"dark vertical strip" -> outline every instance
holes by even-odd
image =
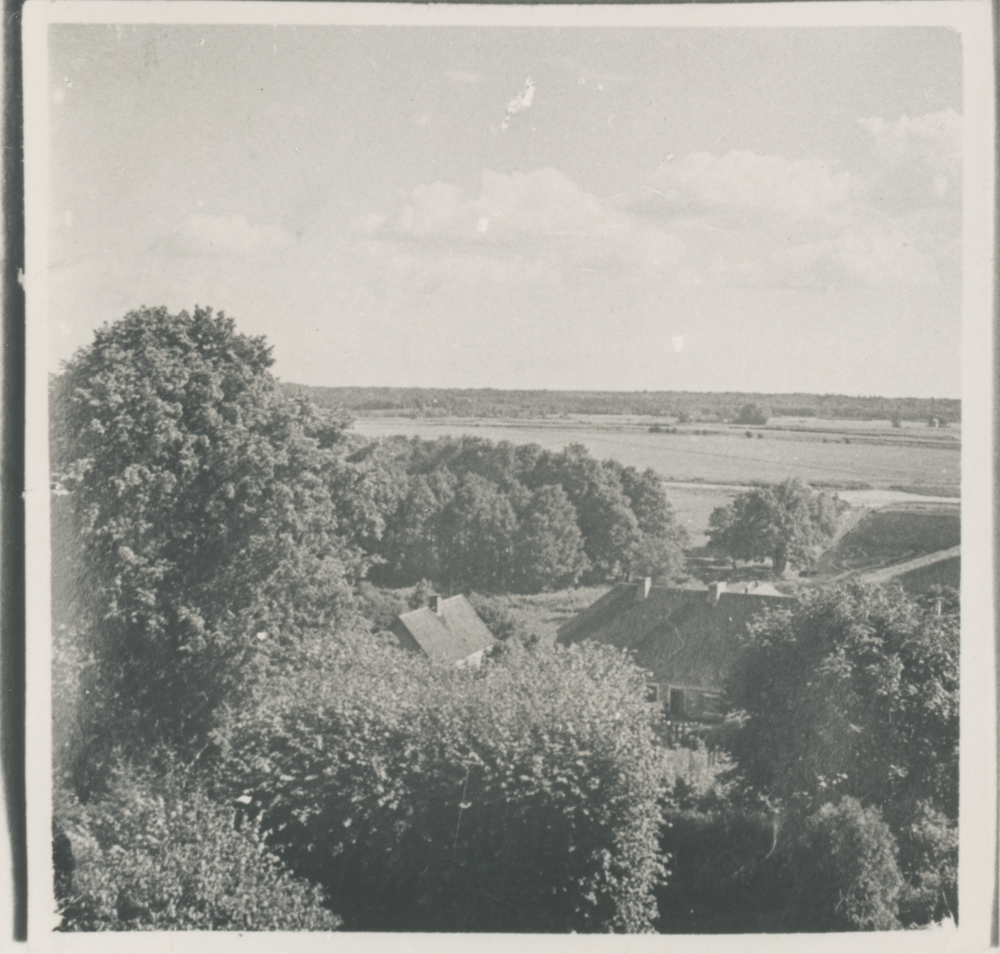
[[[2,171],[4,236],[3,289],[2,446],[0,450],[0,540],[3,567],[0,576],[0,723],[3,729],[0,739],[7,827],[12,865],[13,938],[21,942],[27,939],[27,872],[25,758],[25,627],[24,507],[25,301],[20,279],[24,266],[23,89],[21,40],[22,0],[4,0],[3,49],[4,118]]]
[[[997,382],[997,374],[1000,369],[1000,263],[995,252],[1000,246],[1000,207],[996,190],[994,196],[994,265],[993,308],[994,326],[992,382],[994,455],[992,476],[994,529],[993,554],[994,585],[993,592],[995,669],[994,677],[996,690],[994,699],[997,734],[996,769],[1000,773],[1000,624],[996,615],[1000,609],[1000,575],[996,572],[1000,553],[1000,459],[1000,389]],[[1000,947],[1000,798],[994,790],[996,821],[994,832],[994,884],[992,896],[990,947]],[[1000,86],[1000,69],[996,65],[996,53],[1000,46],[1000,3],[992,2],[994,72],[992,78],[995,94]],[[994,170],[995,182],[1000,169],[1000,140],[995,131],[994,146]],[[1000,128],[1000,116],[996,110],[1000,97],[995,97],[995,129]]]

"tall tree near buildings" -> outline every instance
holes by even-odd
[[[530,592],[559,589],[575,584],[588,565],[581,534],[576,522],[576,511],[560,486],[544,485],[534,492],[521,514],[514,544],[514,559],[518,590]]]
[[[560,483],[577,512],[578,525],[583,536],[585,551],[595,573],[603,578],[619,576],[627,570],[628,554],[641,537],[637,520],[622,489],[621,482],[613,466],[606,466],[592,457],[583,445],[573,444],[547,464],[553,475],[545,482]]]
[[[74,562],[81,596],[74,621],[85,656],[91,657],[90,741],[145,743],[153,739],[192,740],[205,733],[212,711],[239,677],[239,661],[261,641],[279,649],[310,625],[332,621],[349,606],[351,584],[365,569],[358,552],[344,542],[324,474],[340,425],[282,397],[269,371],[273,358],[264,339],[238,334],[232,320],[205,308],[172,316],[164,308],[141,309],[97,331],[93,343],[77,352],[52,387],[52,455],[58,483],[69,494]]]
[[[687,535],[683,527],[679,525],[667,497],[662,478],[651,469],[640,472],[635,467],[623,467],[618,471],[623,491],[636,518],[641,537],[634,545],[629,555],[629,568],[632,573],[660,578],[673,576],[680,572],[684,564],[683,548],[687,541]]]
[[[710,516],[708,536],[713,545],[720,547],[734,560],[758,561],[771,557],[775,573],[783,573],[790,564],[796,568],[806,566],[812,561],[818,548],[832,537],[843,506],[837,498],[813,490],[796,477],[766,488],[756,488],[739,495],[728,507],[716,508]]]
[[[445,572],[442,517],[453,500],[458,480],[445,466],[428,474],[409,475],[406,479],[407,489],[402,501],[388,518],[385,532],[377,551],[385,561],[384,565],[375,567],[372,573],[373,579],[392,585],[406,585],[421,579],[442,580]]]
[[[729,681],[728,698],[742,719],[729,744],[738,766],[736,774],[746,788],[764,796],[792,818],[816,812],[824,805],[847,797],[881,813],[898,843],[899,865],[906,883],[899,897],[900,918],[907,923],[924,923],[955,911],[956,828],[958,819],[959,615],[941,614],[906,597],[900,590],[857,586],[812,593],[794,607],[756,622]]]
[[[443,570],[449,581],[459,586],[492,591],[507,589],[513,570],[513,548],[517,525],[517,516],[507,496],[493,482],[468,472],[459,480],[453,500],[442,516],[442,538]]]

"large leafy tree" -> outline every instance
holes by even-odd
[[[790,563],[794,567],[805,567],[814,559],[817,549],[832,538],[843,506],[837,497],[815,491],[797,478],[790,478],[781,483],[762,488],[755,488],[737,496],[728,507],[716,508],[710,516],[708,535],[712,544],[724,550],[734,560],[761,561],[770,556],[775,573],[783,573]]]
[[[792,815],[818,811],[824,804],[847,796],[882,814],[899,845],[899,863],[907,885],[899,897],[903,920],[922,923],[955,908],[955,828],[958,816],[959,622],[957,614],[939,615],[896,590],[856,585],[812,593],[790,609],[769,615],[751,625],[751,633],[731,677],[727,694],[742,723],[729,742],[741,784]]]
[[[617,468],[623,491],[636,518],[640,535],[629,551],[628,568],[634,574],[661,578],[675,576],[682,571],[684,564],[683,548],[687,542],[687,533],[679,523],[666,495],[663,479],[651,469],[640,472],[634,467]]]
[[[98,330],[93,343],[76,353],[52,387],[52,456],[70,541],[62,548],[78,595],[71,622],[79,637],[79,654],[90,662],[86,689],[92,736],[104,743],[155,739],[193,740],[205,731],[213,709],[240,678],[240,662],[258,642],[284,652],[307,626],[329,623],[350,604],[351,583],[365,568],[358,552],[345,542],[328,478],[344,423],[282,396],[270,374],[271,350],[263,339],[238,334],[231,319],[205,308],[172,316],[164,308],[142,309]]]
[[[470,587],[493,591],[507,589],[513,573],[513,548],[517,525],[517,516],[508,496],[493,482],[472,472],[464,474],[457,486],[454,497],[442,515],[441,522],[442,532],[441,548],[444,559],[445,574],[449,582],[460,587]]]
[[[343,641],[331,653],[325,649],[296,669],[274,670],[245,705],[233,707],[217,732],[231,795],[246,801],[286,863],[324,885],[347,929],[431,931],[649,931],[656,912],[654,890],[665,875],[657,844],[664,768],[643,696],[644,675],[615,650],[594,646],[529,651],[514,639],[478,673],[440,670],[369,639],[350,650]]]
[[[623,489],[617,466],[609,462],[605,464],[593,458],[583,445],[571,444],[562,452],[541,463],[540,469],[546,483],[560,483],[577,513],[578,525],[583,536],[585,551],[597,578],[619,577],[628,571],[629,554],[642,537],[637,518]]]
[[[558,589],[575,584],[588,564],[583,545],[583,539],[576,522],[576,512],[560,486],[544,485],[534,492],[520,516],[518,531],[514,543],[515,572],[518,578],[518,589],[529,592]]]

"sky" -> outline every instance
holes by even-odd
[[[91,340],[94,329],[142,305],[224,310],[244,333],[267,335],[281,380],[313,385],[797,392],[926,397],[959,397],[962,311],[962,47],[959,33],[943,27],[708,28],[106,25],[55,24],[49,27],[50,89],[49,314],[52,369]]]

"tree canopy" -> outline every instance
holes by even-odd
[[[649,931],[656,912],[654,890],[665,875],[657,844],[663,776],[662,750],[654,743],[651,709],[643,703],[644,675],[616,650],[598,646],[530,650],[514,639],[478,673],[441,669],[368,638],[356,646],[317,650],[294,669],[272,669],[245,704],[232,707],[217,732],[229,794],[248,803],[273,847],[294,870],[325,886],[347,929],[430,931]]]
[[[899,897],[904,919],[923,923],[955,908],[955,828],[958,816],[959,622],[957,615],[939,615],[896,590],[857,585],[809,593],[793,608],[771,613],[754,624],[728,684],[728,700],[740,719],[728,745],[738,764],[736,774],[742,785],[789,811],[805,814],[844,797],[854,798],[862,808],[879,810],[899,844],[899,863],[907,886]]]
[[[93,343],[77,352],[52,387],[52,461],[67,518],[60,523],[74,539],[65,551],[78,600],[74,617],[95,691],[86,692],[94,740],[191,739],[204,732],[213,709],[240,678],[239,661],[262,639],[279,648],[309,626],[331,621],[351,604],[351,585],[365,570],[363,554],[344,539],[352,531],[331,492],[343,420],[282,396],[269,372],[273,356],[263,339],[238,334],[232,320],[207,308],[173,315],[159,308],[137,310],[97,331]]]
[[[637,574],[671,578],[682,572],[685,535],[668,501],[662,479],[650,469],[642,472],[614,461],[598,461],[580,444],[555,453],[534,445],[518,446],[466,437],[432,441],[397,439],[384,442],[370,453],[393,473],[398,497],[385,514],[385,532],[368,550],[379,562],[371,577],[384,585],[409,586],[426,577],[457,588],[472,588],[487,592],[513,591],[534,592],[569,586],[583,579],[593,582]]]
[[[767,424],[770,416],[770,411],[764,407],[753,402],[742,405],[737,414],[735,420],[737,424],[762,426]]]
[[[808,566],[815,557],[817,549],[830,540],[835,532],[838,518],[844,507],[838,497],[815,491],[797,478],[790,478],[781,483],[762,488],[755,488],[738,495],[729,506],[717,508],[710,514],[708,534],[711,545],[723,549],[733,560],[762,561],[768,557],[772,559],[774,573],[781,574],[790,565],[796,568]]]

